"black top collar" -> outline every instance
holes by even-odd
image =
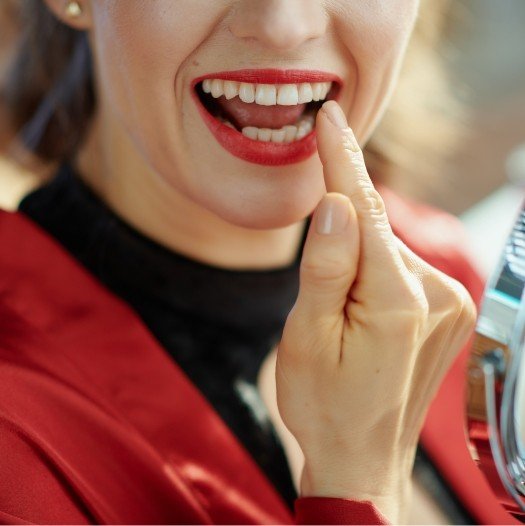
[[[271,270],[230,270],[201,262],[168,249],[145,236],[118,217],[77,175],[70,164],[64,163],[51,182],[26,196],[19,205],[19,210],[35,220],[56,238],[103,282],[120,295],[128,299],[139,297],[164,306],[171,311],[201,319],[205,323],[224,327],[252,337],[258,335],[262,337],[282,325],[297,296],[299,263],[310,218],[309,216],[297,256],[291,265]]]

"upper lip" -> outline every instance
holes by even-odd
[[[192,84],[192,88],[205,79],[218,79],[261,84],[283,84],[307,82],[326,82],[333,81],[339,89],[343,83],[342,79],[337,75],[333,73],[318,70],[280,69],[243,69],[232,71],[223,71],[215,72],[203,75],[193,80]]]

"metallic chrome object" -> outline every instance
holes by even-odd
[[[502,505],[517,518],[525,523],[525,361],[521,358],[525,344],[525,202],[520,210],[497,268],[487,284],[478,320],[474,342],[468,367],[467,410],[467,429],[472,455],[485,475]]]

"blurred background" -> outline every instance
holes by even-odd
[[[496,263],[499,253],[495,246],[503,247],[506,235],[525,194],[525,0],[462,0],[457,2],[458,12],[447,28],[443,50],[445,62],[451,78],[455,79],[456,94],[466,106],[469,114],[468,133],[453,157],[442,191],[428,196],[429,202],[459,216],[467,227],[480,268],[486,275]]]

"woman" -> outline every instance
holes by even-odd
[[[458,227],[448,215],[401,201],[384,186],[379,194],[370,180],[359,145],[367,142],[390,98],[418,11],[418,0],[363,2],[236,1],[41,1],[30,3],[41,34],[68,60],[38,61],[35,48],[22,47],[13,76],[21,93],[46,90],[46,96],[12,105],[13,120],[24,125],[21,136],[31,151],[60,165],[51,184],[18,197],[15,213],[0,213],[2,301],[0,305],[1,398],[0,441],[5,454],[0,465],[0,517],[4,522],[377,523],[405,521],[410,493],[410,475],[425,414],[449,366],[472,334],[481,284],[457,246],[423,239],[412,222]],[[443,461],[432,424],[440,419],[433,406],[434,420],[423,429],[436,459]],[[459,450],[454,461],[464,468],[466,451]]]

